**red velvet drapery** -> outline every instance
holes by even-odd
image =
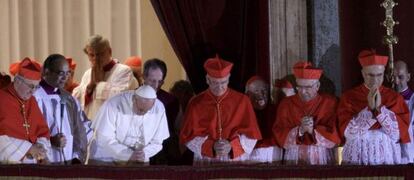
[[[373,48],[377,50],[377,52],[383,55],[388,55],[388,50],[386,46],[382,44],[382,37],[386,34],[385,29],[380,23],[385,20],[385,9],[379,5],[384,1],[382,0],[340,0],[339,4],[340,26],[340,34],[342,61],[342,89],[346,90],[351,88],[362,82],[361,68],[357,58],[358,54],[362,49]],[[414,1],[410,0],[394,0],[399,4],[394,9],[394,19],[397,20],[401,24],[395,26],[394,31],[395,35],[399,38],[399,42],[394,47],[394,60],[403,60],[408,63],[410,72],[414,74],[414,61],[411,60],[414,55],[414,22],[413,24],[414,15],[413,11],[414,7]]]
[[[185,70],[196,92],[204,90],[207,86],[205,82],[205,72],[203,68],[203,64],[206,59],[212,57],[217,53],[223,58],[234,63],[232,74],[230,81],[230,86],[240,91],[244,89],[244,84],[251,75],[258,74],[267,79],[269,76],[268,60],[269,62],[268,23],[268,1],[234,0],[151,0],[153,6],[167,36],[173,48]]]

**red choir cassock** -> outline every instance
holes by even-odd
[[[12,83],[4,89],[0,89],[0,135],[5,135],[19,139],[30,141],[32,143],[36,143],[37,138],[42,137],[49,138],[49,129],[43,117],[36,101],[33,96],[26,100],[21,99],[16,91],[14,87],[14,83]],[[27,58],[26,58],[19,63],[17,72],[16,73],[23,77],[27,79],[34,80],[40,80],[40,73],[41,69],[39,64]],[[26,116],[26,123],[24,119],[23,112],[25,112]],[[24,105],[24,108],[21,106]]]
[[[308,102],[304,102],[298,94],[284,98],[277,107],[277,112],[276,121],[273,127],[273,133],[278,144],[283,148],[289,133],[292,129],[301,125],[301,121],[304,116],[309,116],[313,117],[314,130],[321,134],[325,138],[336,144],[339,144],[340,140],[337,133],[336,124],[337,119],[336,114],[337,101],[335,97],[325,94],[319,94]],[[297,79],[319,79],[322,73],[321,69],[312,68],[311,63],[304,63],[300,62],[295,65],[294,69],[294,74]],[[296,143],[299,145],[315,145],[316,143],[315,133],[312,135],[307,132],[301,137],[297,132]]]
[[[350,121],[354,117],[365,108],[368,107],[368,102],[367,97],[370,90],[363,84],[345,92],[342,96],[339,105],[337,113],[338,113],[338,118],[339,134],[342,140],[342,144],[345,143],[344,133]],[[409,123],[409,110],[405,103],[403,98],[400,94],[389,88],[382,86],[379,89],[381,97],[381,104],[391,111],[394,112],[397,118],[398,126],[400,133],[400,137],[401,143],[406,143],[410,142],[408,131]],[[362,67],[373,65],[379,65],[386,66],[388,60],[387,56],[376,55],[375,50],[374,52],[368,51],[362,51],[359,55],[359,61]],[[380,123],[376,122],[370,129],[380,129],[381,127]]]
[[[282,148],[289,133],[292,129],[301,125],[301,121],[304,116],[312,116],[314,119],[314,129],[327,139],[339,145],[340,140],[337,133],[336,126],[336,110],[337,102],[336,98],[326,94],[318,95],[313,99],[307,102],[303,102],[300,98],[298,94],[290,97],[284,98],[279,105],[277,109],[277,113],[276,122],[273,127],[273,131],[276,140]],[[297,136],[297,144],[308,145],[314,145],[317,143],[314,134],[312,135],[306,132],[302,137]]]
[[[342,95],[340,103],[338,108],[339,134],[344,144],[344,133],[347,126],[351,119],[368,106],[367,98],[369,90],[366,86],[362,84],[352,89],[347,91]],[[398,126],[400,133],[401,143],[406,143],[410,142],[408,131],[409,121],[409,111],[406,105],[404,100],[400,94],[389,88],[381,86],[379,89],[381,96],[381,104],[391,111],[394,112],[397,118]],[[370,129],[377,129],[381,128],[380,122],[376,122]]]
[[[185,144],[196,137],[203,137],[208,136],[208,138],[201,147],[201,155],[213,158],[215,157],[213,147],[214,143],[220,139],[219,130],[221,124],[222,132],[221,138],[229,141],[232,147],[230,155],[230,158],[236,158],[245,153],[242,147],[239,139],[239,135],[244,135],[251,139],[262,139],[253,108],[248,97],[245,95],[229,88],[221,97],[216,97],[209,89],[202,92],[190,101],[184,117],[184,122],[180,136],[180,143]],[[207,60],[204,66],[209,76],[216,78],[222,78],[229,75],[232,65],[231,63],[220,59],[217,57]]]

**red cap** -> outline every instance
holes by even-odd
[[[76,68],[76,64],[77,65],[75,61],[70,57],[66,57],[66,61],[68,62],[69,67],[73,72]]]
[[[204,67],[208,75],[214,78],[221,78],[225,77],[230,74],[231,68],[232,70],[233,63],[226,61],[218,57],[220,56],[216,55],[216,56],[217,57],[208,59],[204,64]]]
[[[249,79],[246,83],[246,86],[251,84],[253,82],[257,80],[260,80],[265,81],[259,76],[255,75],[250,78]]]
[[[142,59],[140,57],[136,56],[130,56],[132,57],[128,57],[125,61],[124,64],[127,65],[131,67],[131,66],[134,67],[141,67],[142,65]]]
[[[375,50],[371,49],[373,50],[364,50],[359,53],[358,58],[360,63],[362,67],[373,65],[381,65],[385,66],[387,64],[388,60],[388,56],[384,56],[378,55],[376,54]]]
[[[319,79],[322,74],[322,69],[312,67],[312,63],[304,61],[300,61],[296,63],[293,68],[293,72],[296,78],[299,79]]]
[[[31,60],[31,59],[27,57],[18,63],[13,63],[10,67],[9,69],[11,74],[14,75],[18,74],[19,75],[27,79],[34,80],[40,80],[41,78],[41,65],[37,62],[35,60]]]
[[[280,88],[293,88],[293,86],[288,80],[282,79],[276,79],[275,82],[275,87]]]
[[[15,76],[18,72],[20,68],[20,63],[18,62],[14,63],[12,63],[9,67],[9,71],[11,75]]]

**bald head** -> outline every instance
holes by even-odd
[[[396,70],[401,70],[407,72],[408,72],[407,64],[403,61],[399,60],[400,61],[396,61],[394,64],[395,71]]]
[[[407,85],[410,80],[410,73],[408,72],[408,68],[407,64],[403,61],[396,61],[394,64],[394,71],[393,73],[394,77],[396,90],[399,92],[401,92],[408,88],[408,85]]]

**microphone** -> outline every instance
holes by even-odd
[[[60,128],[60,133],[62,133],[63,120],[64,116],[64,107],[66,104],[66,99],[62,96],[60,96],[60,121],[61,119]]]

